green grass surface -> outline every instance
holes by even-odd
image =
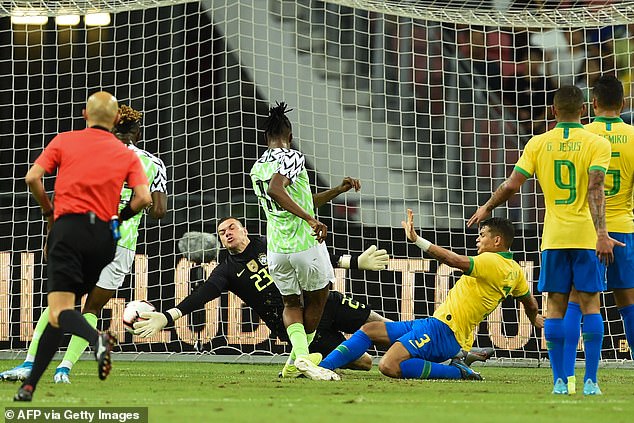
[[[632,422],[634,418],[634,371],[626,369],[600,369],[600,383],[604,396],[584,398],[580,381],[577,396],[551,396],[551,376],[549,368],[517,368],[479,367],[486,380],[482,382],[391,380],[381,375],[376,368],[369,372],[344,372],[341,382],[317,382],[304,379],[284,380],[276,378],[281,366],[254,364],[115,362],[113,372],[105,383],[97,379],[95,362],[81,361],[71,373],[72,385],[56,385],[52,382],[53,366],[44,376],[31,404],[11,402],[19,384],[10,382],[0,382],[0,399],[3,407],[21,405],[45,407],[100,407],[149,406],[150,422],[284,422],[421,422],[509,423],[516,422],[592,422],[603,423]],[[17,361],[0,361],[3,370],[13,367]],[[583,369],[577,369],[578,378],[582,379]]]

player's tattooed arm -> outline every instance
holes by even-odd
[[[614,246],[625,246],[625,244],[611,238],[608,233],[605,217],[605,198],[604,187],[605,173],[600,170],[589,170],[588,193],[588,202],[594,226],[597,234],[596,253],[600,260],[607,265],[613,262],[614,258],[613,249]]]

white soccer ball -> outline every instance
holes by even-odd
[[[125,308],[123,314],[123,323],[125,327],[129,332],[133,332],[134,326],[133,328],[134,323],[140,320],[145,320],[140,317],[140,313],[148,312],[152,312],[156,311],[155,307],[149,302],[145,300],[135,300],[128,303]]]

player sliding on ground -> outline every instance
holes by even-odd
[[[343,367],[363,354],[373,344],[390,347],[379,363],[379,369],[384,375],[395,378],[456,379],[483,380],[480,374],[465,365],[463,359],[453,358],[462,349],[469,351],[472,345],[474,329],[510,294],[524,305],[525,313],[536,328],[543,328],[543,317],[538,311],[538,304],[530,292],[524,273],[509,251],[514,235],[512,223],[506,219],[492,218],[481,223],[476,244],[479,254],[475,257],[461,256],[418,236],[414,229],[413,212],[408,208],[407,221],[402,223],[408,239],[437,260],[465,272],[449,292],[445,302],[441,304],[432,317],[402,322],[372,322],[364,325],[323,360],[319,366],[332,370]],[[440,363],[452,359],[449,365]]]

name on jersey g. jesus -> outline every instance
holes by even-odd
[[[582,147],[582,143],[580,142],[559,142],[557,146],[555,151],[581,151]],[[547,142],[547,151],[553,151],[553,143],[549,142],[548,144]]]

